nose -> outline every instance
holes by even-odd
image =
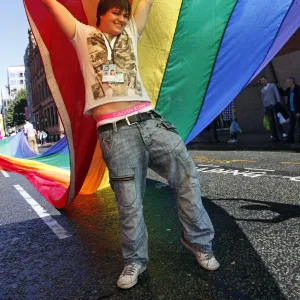
[[[122,15],[119,17],[119,21],[124,24],[126,22],[126,18]]]

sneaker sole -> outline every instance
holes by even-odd
[[[136,285],[138,281],[138,277],[137,278],[134,282],[133,282],[127,285],[122,285],[117,282],[117,286],[121,289],[129,289]],[[147,267],[148,266],[143,266],[140,271],[138,276],[141,275],[142,273],[146,271]]]
[[[219,266],[215,268],[210,268],[206,266],[201,264],[201,262],[199,262],[197,256],[197,252],[191,247],[181,238],[181,242],[185,248],[192,252],[195,256],[199,265],[203,268],[210,271],[214,271],[216,270],[221,266]]]

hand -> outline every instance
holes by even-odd
[[[300,118],[300,113],[297,113],[296,116],[298,118]]]

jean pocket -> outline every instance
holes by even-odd
[[[99,133],[100,146],[102,151],[102,153],[104,158],[107,159],[109,158],[109,154],[110,154],[113,147],[114,139],[113,131],[109,130],[101,133]]]
[[[110,169],[109,171],[110,183],[113,190],[114,191],[116,200],[120,206],[124,207],[128,207],[132,206],[135,202],[137,198],[136,184],[134,168],[124,168],[122,169]]]

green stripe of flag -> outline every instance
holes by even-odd
[[[197,120],[211,76],[221,41],[229,19],[236,4],[237,0],[215,0],[211,1],[201,0],[183,0],[178,22],[167,66],[161,88],[156,109],[170,121],[176,125],[180,135],[185,139],[189,134]]]

